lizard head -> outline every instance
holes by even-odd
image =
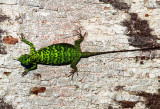
[[[18,58],[18,61],[22,62],[21,63],[21,64],[26,65],[30,65],[31,64],[31,60],[30,55],[25,54],[21,56]]]

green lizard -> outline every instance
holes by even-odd
[[[123,52],[140,51],[145,50],[160,49],[160,47],[148,48],[139,49],[127,50],[116,51],[98,52],[82,52],[80,46],[81,43],[84,39],[85,34],[86,36],[86,32],[83,36],[81,33],[81,32],[80,28],[78,32],[77,30],[77,35],[79,35],[79,39],[75,41],[75,44],[73,45],[67,43],[63,43],[55,44],[49,46],[36,51],[34,46],[33,43],[30,42],[25,39],[23,34],[21,34],[21,39],[22,41],[30,46],[30,54],[25,54],[19,57],[18,60],[19,61],[21,62],[22,66],[26,67],[25,68],[25,70],[22,74],[22,76],[26,75],[28,72],[37,68],[37,64],[54,65],[59,65],[57,66],[64,65],[69,65],[70,63],[70,66],[72,69],[69,76],[72,76],[72,80],[74,73],[78,70],[76,66],[78,62],[79,62],[81,58],[88,58],[88,57],[102,54],[111,53]],[[77,74],[78,76],[78,73]]]

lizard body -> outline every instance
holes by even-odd
[[[69,73],[72,73],[68,76],[72,76],[72,80],[75,72],[77,72],[77,68],[76,66],[80,59],[83,58],[88,58],[88,57],[97,55],[110,53],[125,52],[139,51],[146,50],[160,49],[160,47],[148,48],[139,49],[127,50],[116,51],[98,52],[82,52],[80,48],[80,45],[83,40],[86,33],[83,36],[81,33],[81,31],[77,33],[80,37],[81,38],[75,41],[75,45],[73,45],[66,43],[53,44],[53,45],[46,47],[36,51],[33,44],[25,39],[22,33],[21,36],[22,36],[21,38],[23,42],[29,45],[30,45],[30,54],[25,54],[19,57],[18,60],[19,61],[21,62],[22,66],[26,67],[25,68],[25,70],[22,74],[22,76],[26,75],[28,72],[37,68],[37,64],[54,65],[59,65],[57,66],[64,65],[70,65],[72,69],[73,70]]]

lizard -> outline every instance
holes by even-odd
[[[78,71],[77,65],[81,58],[87,58],[93,56],[104,54],[112,53],[125,52],[142,51],[158,49],[160,49],[160,47],[146,48],[139,49],[125,50],[116,51],[98,52],[82,52],[81,49],[80,45],[84,39],[86,32],[85,32],[83,36],[80,29],[78,30],[80,31],[76,30],[79,37],[79,39],[75,41],[75,43],[74,45],[67,43],[63,43],[53,44],[49,46],[42,48],[36,51],[34,46],[33,43],[30,42],[26,40],[22,32],[21,35],[21,39],[22,41],[30,46],[30,54],[25,54],[19,57],[17,60],[20,61],[22,66],[25,67],[25,71],[22,74],[22,76],[25,76],[29,71],[37,69],[37,64],[52,65],[57,66],[66,65],[70,65],[70,66],[72,69],[69,76],[68,77],[72,76],[72,81],[73,79],[74,73]],[[78,76],[78,73],[77,74]]]

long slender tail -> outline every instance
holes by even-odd
[[[126,50],[114,51],[100,52],[83,52],[82,54],[82,58],[87,58],[87,57],[99,55],[104,54],[116,53],[123,52],[129,52],[138,51],[142,51],[153,50],[160,49],[160,47],[154,47],[152,48],[146,48],[138,49]]]

